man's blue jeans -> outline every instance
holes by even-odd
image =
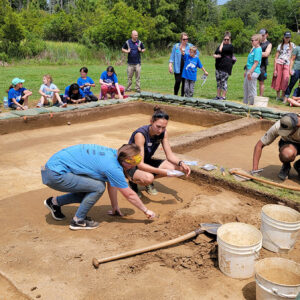
[[[53,189],[63,192],[68,192],[70,193],[57,197],[57,202],[59,206],[74,203],[81,203],[75,215],[79,219],[85,219],[88,212],[96,202],[97,202],[104,192],[106,187],[105,182],[91,178],[86,176],[78,175],[70,173],[59,174],[47,168],[42,168],[41,172],[42,178],[43,183]]]
[[[287,99],[290,95],[294,86],[297,82],[300,77],[300,70],[295,70],[293,75],[291,76],[289,84],[285,92],[285,97],[287,97]]]

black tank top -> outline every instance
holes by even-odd
[[[262,49],[262,52],[265,52],[269,44],[271,44],[267,39],[266,41],[261,43],[260,45]],[[262,57],[261,66],[267,66],[268,64],[268,57]]]

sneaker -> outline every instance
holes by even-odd
[[[279,101],[283,101],[283,98],[277,97],[276,96],[276,100]]]
[[[137,94],[138,93],[141,93],[141,90],[140,89],[136,89]]]
[[[299,177],[300,177],[300,159],[298,160],[294,163],[294,167],[297,172]]]
[[[62,103],[64,102],[60,103],[59,102],[59,107],[63,108],[67,107],[67,103]]]
[[[288,178],[291,167],[290,163],[283,163],[279,173],[278,176],[282,181],[286,180]]]
[[[153,183],[145,187],[148,194],[153,195],[157,195],[158,193],[158,192],[155,188]]]
[[[41,108],[43,105],[40,101],[36,106],[37,108]]]
[[[69,227],[72,230],[88,230],[97,229],[95,228],[99,227],[99,223],[95,221],[88,217],[87,216],[84,220],[74,221],[74,219],[72,219],[72,220]]]
[[[137,184],[131,181],[129,181],[129,185],[132,190],[138,194],[138,195],[140,199],[142,197],[142,193],[139,191],[138,186]]]
[[[220,97],[219,100],[225,101],[227,99],[224,97]]]
[[[213,100],[219,100],[221,98],[219,96],[215,96],[217,97],[213,98]]]
[[[51,197],[44,201],[44,205],[50,210],[52,217],[56,220],[62,220],[66,217],[65,216],[61,211],[61,207],[53,204],[52,201],[53,197]]]

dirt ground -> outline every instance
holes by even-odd
[[[222,188],[199,183],[198,184],[179,179],[164,178],[156,181],[155,185],[159,192],[158,196],[150,196],[143,191],[143,200],[147,207],[160,215],[153,221],[145,220],[145,216],[120,196],[119,205],[126,216],[122,218],[108,216],[106,212],[110,209],[109,199],[106,192],[89,214],[93,218],[101,223],[98,229],[91,231],[74,232],[69,230],[68,225],[76,210],[76,205],[63,206],[63,211],[67,217],[65,221],[54,221],[42,201],[56,192],[42,185],[39,170],[51,155],[62,148],[78,143],[97,143],[113,147],[118,147],[127,141],[132,130],[148,122],[149,116],[135,114],[135,118],[125,117],[104,120],[97,122],[28,131],[0,136],[1,153],[0,160],[0,219],[4,225],[0,229],[0,300],[15,299],[56,299],[60,300],[91,299],[255,299],[255,285],[254,278],[243,280],[232,279],[222,274],[217,265],[217,246],[213,237],[202,234],[195,239],[169,248],[101,265],[97,271],[93,268],[91,262],[93,257],[101,258],[168,240],[193,231],[203,222],[215,222],[224,223],[232,221],[245,222],[260,227],[260,213],[263,202]],[[167,127],[171,137],[203,129],[197,126],[179,123],[171,121]],[[300,252],[300,241],[289,254],[282,254],[278,256],[289,258],[299,262]],[[260,258],[278,255],[261,249]],[[208,156],[208,162],[212,162]]]

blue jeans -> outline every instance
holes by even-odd
[[[106,187],[105,182],[81,175],[77,175],[72,173],[67,173],[59,174],[47,168],[43,168],[41,171],[42,179],[43,183],[53,189],[63,192],[68,192],[70,193],[57,197],[57,202],[59,206],[74,203],[81,203],[75,215],[79,219],[85,219],[88,212],[96,202],[97,202],[104,192]]]
[[[294,86],[297,82],[300,77],[300,70],[294,70],[294,74],[291,76],[289,84],[285,92],[285,97],[287,97],[287,99],[290,95]]]

